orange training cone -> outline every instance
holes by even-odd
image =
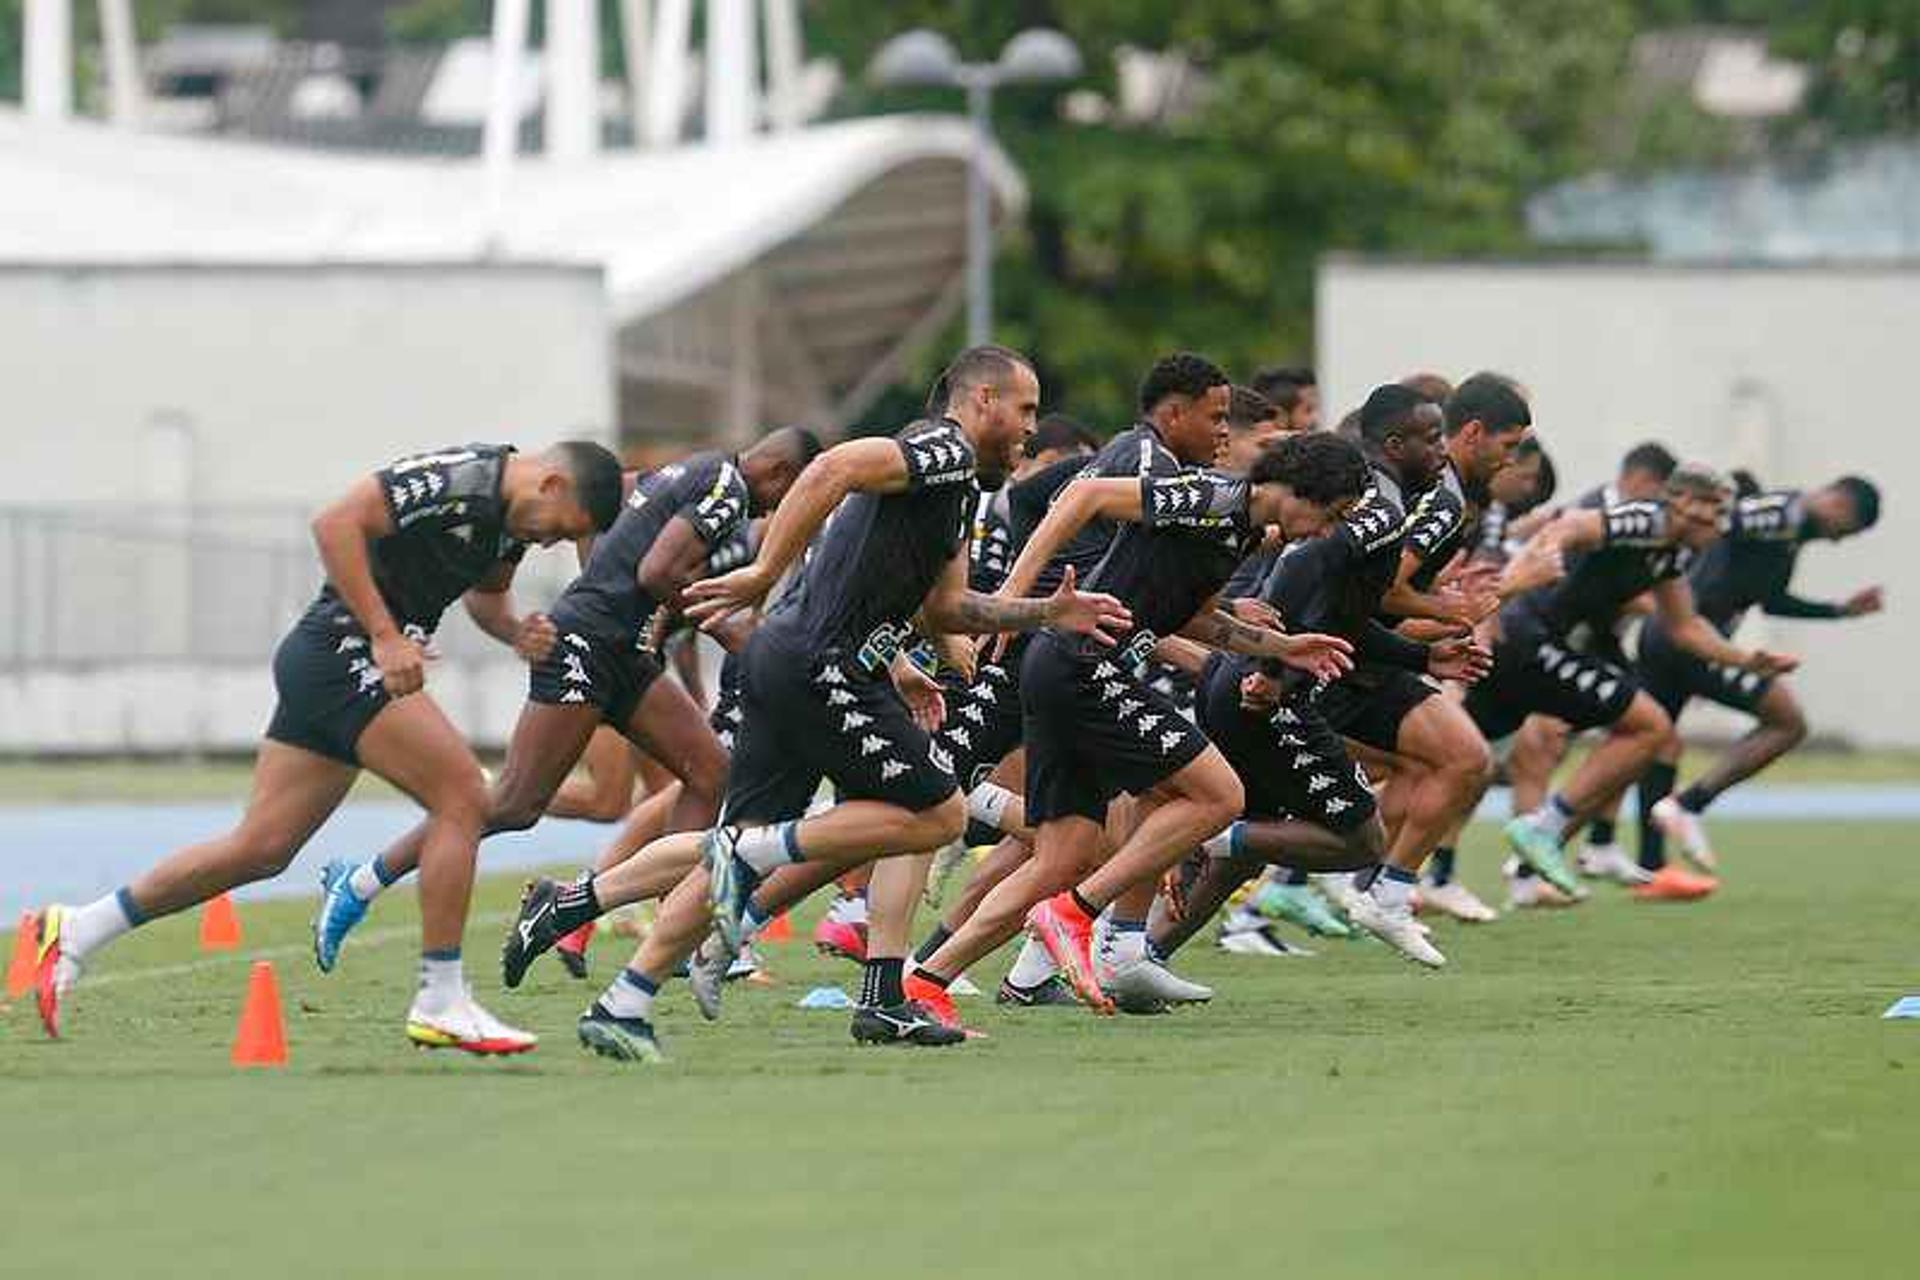
[[[10,1000],[18,997],[34,986],[37,934],[37,919],[32,911],[22,912],[17,928],[12,954],[6,974],[5,985],[6,998]]]
[[[287,1050],[279,996],[273,967],[270,961],[257,961],[252,965],[247,993],[230,1056],[234,1066],[284,1066],[287,1062]]]
[[[759,939],[769,942],[787,942],[793,939],[793,929],[789,915],[783,912],[771,919],[759,933]]]
[[[242,932],[230,896],[223,892],[205,903],[201,917],[199,947],[204,951],[236,949],[242,942]]]

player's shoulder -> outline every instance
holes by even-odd
[[[1608,545],[1628,547],[1652,547],[1665,545],[1669,540],[1669,517],[1665,503],[1657,500],[1631,500],[1616,502],[1605,507],[1602,512]]]
[[[1803,496],[1799,490],[1776,490],[1751,495],[1737,499],[1728,513],[1729,534],[1746,541],[1788,542],[1796,539],[1804,517]]]
[[[975,470],[975,456],[971,445],[959,424],[948,418],[922,419],[909,424],[896,433],[895,438],[907,455],[909,466],[922,483],[958,483],[971,480]]]
[[[1341,527],[1365,552],[1372,552],[1394,543],[1401,537],[1405,516],[1399,504],[1377,485],[1370,485],[1341,523]]]

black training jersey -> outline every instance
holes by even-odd
[[[639,584],[638,569],[660,534],[675,516],[685,519],[710,551],[747,526],[751,497],[734,458],[717,452],[703,452],[639,477],[614,525],[596,539],[584,570],[564,592],[555,608],[567,610],[575,625],[620,644],[637,644],[660,601]]]
[[[1468,499],[1456,470],[1449,461],[1443,468],[1436,482],[1419,496],[1407,513],[1404,550],[1414,552],[1419,563],[1410,581],[1415,590],[1429,592],[1438,575],[1463,547],[1473,546],[1477,536],[1477,513]]]
[[[1838,606],[1794,598],[1789,589],[1801,546],[1812,536],[1800,491],[1778,490],[1738,499],[1730,510],[1724,536],[1699,557],[1689,575],[1699,612],[1726,636],[1733,633],[1748,610],[1756,606],[1783,617],[1830,618],[1841,616]]]
[[[526,545],[508,535],[502,483],[512,446],[476,444],[398,460],[375,474],[395,529],[371,542],[369,552],[376,587],[397,625],[431,633],[448,607],[503,562],[518,562]],[[320,601],[343,605],[332,583],[322,588]]]
[[[1370,486],[1347,516],[1324,535],[1293,544],[1276,560],[1259,595],[1280,612],[1291,631],[1336,634],[1357,643],[1363,638],[1384,594],[1397,575],[1405,534],[1405,517],[1400,507],[1378,483]]]
[[[912,423],[894,438],[907,464],[908,488],[895,494],[853,493],[844,499],[824,527],[816,548],[782,607],[782,625],[797,628],[804,642],[820,647],[860,644],[882,624],[904,629],[948,563],[964,546],[976,494],[975,455],[958,423],[945,419]]]
[[[1141,475],[1143,521],[1120,525],[1107,551],[1084,580],[1085,589],[1107,593],[1122,601],[1132,613],[1135,630],[1164,635],[1178,631],[1216,594],[1263,533],[1250,524],[1248,512],[1249,484],[1242,478],[1207,469],[1193,468],[1171,475]]]
[[[984,595],[996,592],[1007,576],[1015,556],[1015,546],[1010,518],[1010,487],[1004,486],[996,491],[979,493],[974,505],[969,553],[969,588]]]
[[[1598,633],[1610,633],[1626,604],[1659,582],[1683,576],[1692,562],[1692,553],[1672,540],[1665,503],[1656,501],[1618,503],[1604,508],[1602,545],[1569,557],[1564,578],[1514,599],[1501,613],[1503,625],[1509,634],[1532,633],[1564,638],[1583,623]]]
[[[1286,548],[1287,544],[1277,543],[1272,545],[1257,547],[1240,562],[1221,589],[1221,596],[1227,600],[1259,597],[1263,583],[1267,580],[1275,563]]]
[[[1023,546],[1033,526],[1021,533],[1022,511],[1031,512],[1035,499],[1042,499],[1041,513],[1069,480],[1080,478],[1113,478],[1179,475],[1184,468],[1175,455],[1167,448],[1152,425],[1142,422],[1115,436],[1090,460],[1062,459],[1014,488],[1016,545]],[[1069,564],[1074,568],[1077,581],[1082,584],[1109,548],[1121,526],[1103,519],[1091,520],[1039,574],[1031,595],[1049,595],[1058,587]]]

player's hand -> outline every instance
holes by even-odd
[[[1117,599],[1101,593],[1083,593],[1075,590],[1075,569],[1070,564],[1065,570],[1060,585],[1045,604],[1046,624],[1064,632],[1086,635],[1105,645],[1114,645],[1113,633],[1128,630],[1132,624],[1131,612]]]
[[[1243,709],[1257,713],[1265,713],[1274,710],[1280,702],[1280,690],[1277,682],[1265,673],[1256,671],[1244,677],[1240,686],[1240,698]]]
[[[558,639],[557,630],[549,617],[542,613],[534,612],[523,618],[516,632],[513,643],[513,649],[518,656],[531,665],[540,663],[547,658]]]
[[[1842,606],[1842,612],[1849,617],[1857,617],[1878,613],[1884,609],[1884,592],[1882,587],[1876,585],[1857,592],[1848,598]]]
[[[1509,597],[1556,582],[1565,576],[1565,555],[1559,546],[1547,543],[1529,542],[1509,560],[1500,578],[1500,594]]]
[[[767,579],[757,564],[750,564],[725,574],[692,583],[685,589],[686,615],[704,630],[708,630],[734,614],[757,607],[771,589],[773,583]]]
[[[1791,673],[1799,667],[1799,659],[1794,656],[1763,650],[1753,650],[1742,665],[1746,670],[1763,676],[1772,676]]]
[[[1306,672],[1323,681],[1337,680],[1353,669],[1352,645],[1346,640],[1337,636],[1310,633],[1279,636],[1279,660],[1289,666]]]
[[[1229,612],[1240,621],[1269,630],[1285,631],[1283,620],[1278,610],[1263,600],[1251,597],[1242,597],[1230,601],[1227,606]]]
[[[1429,652],[1428,673],[1438,679],[1473,683],[1486,676],[1491,670],[1493,659],[1491,651],[1467,637],[1441,641],[1431,646]]]
[[[978,666],[980,645],[974,637],[948,634],[936,637],[933,642],[936,653],[942,666],[958,675],[967,683],[971,683],[975,677]]]
[[[915,724],[928,734],[936,733],[944,722],[946,713],[944,695],[940,685],[904,657],[895,660],[892,669],[893,683],[904,701]]]
[[[398,698],[417,692],[424,685],[424,671],[427,655],[422,645],[406,635],[397,631],[372,640],[373,661],[382,674],[384,686],[391,697]]]

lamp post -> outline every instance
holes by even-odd
[[[995,62],[965,63],[945,36],[920,28],[892,38],[877,52],[869,68],[869,79],[882,86],[933,86],[965,89],[972,133],[968,173],[967,255],[968,345],[989,342],[992,325],[992,275],[989,194],[985,168],[991,137],[991,100],[993,90],[1003,84],[1056,82],[1078,78],[1084,66],[1075,43],[1056,30],[1035,27],[1012,37]]]

